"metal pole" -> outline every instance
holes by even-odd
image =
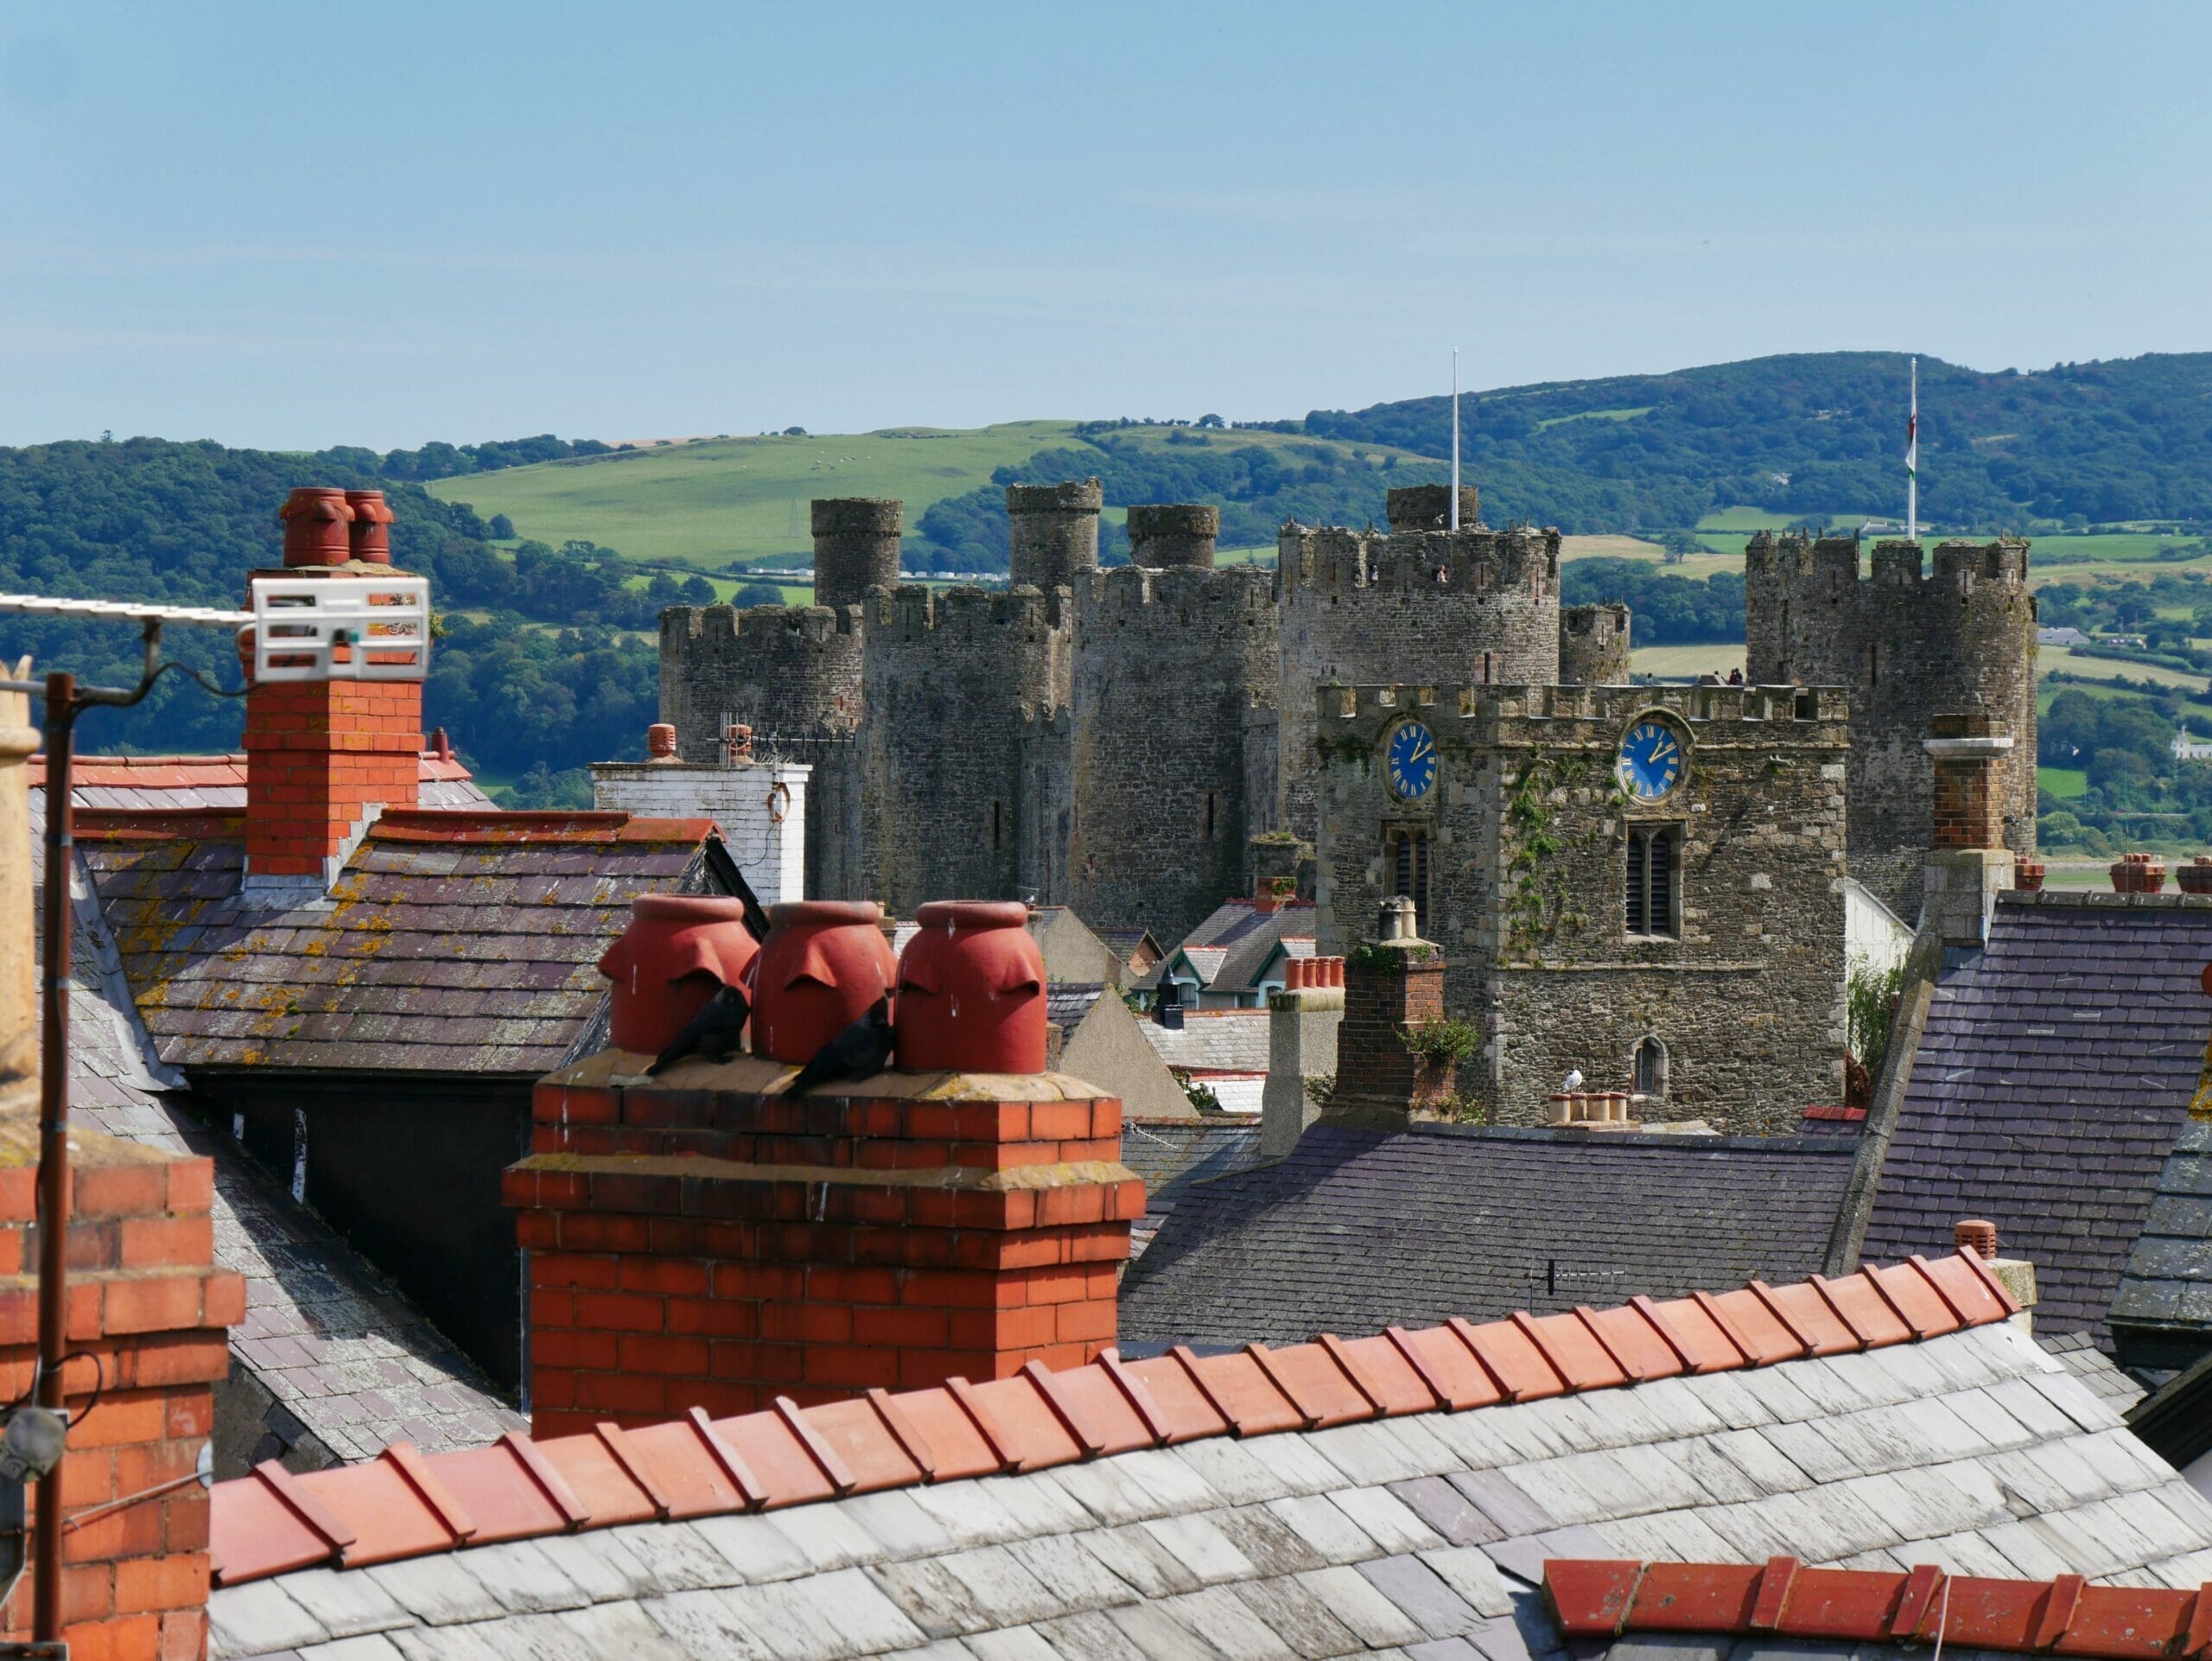
[[[1452,391],[1451,410],[1452,430],[1452,472],[1448,526],[1454,532],[1461,529],[1459,501],[1461,471],[1459,403],[1458,348],[1452,349]]]
[[[73,823],[72,750],[76,702],[73,676],[59,672],[46,677],[45,875],[43,1015],[38,1216],[40,1251],[37,1403],[59,1412],[64,1410],[62,1376],[66,1337],[66,1240],[70,1195],[67,1142],[68,1067],[67,988],[71,976]],[[40,1643],[57,1643],[61,1636],[62,1466],[60,1461],[37,1484],[35,1531],[34,1639]]]

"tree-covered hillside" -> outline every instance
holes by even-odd
[[[1688,527],[1713,508],[1746,504],[1808,518],[1902,512],[1908,360],[1897,353],[1838,353],[1767,358],[1675,372],[1510,388],[1461,398],[1464,466],[1484,487],[1486,518],[1524,518],[1583,532]],[[2212,521],[2212,354],[2195,353],[1984,374],[1924,357],[1920,360],[1922,514],[1937,525],[1987,530],[2139,520]],[[1450,454],[1449,399],[1439,397],[1307,416],[1309,434],[1395,446],[1440,457]]]
[[[291,487],[308,484],[384,488],[393,508],[396,563],[429,576],[446,627],[426,692],[425,722],[443,725],[471,762],[499,776],[556,773],[636,748],[658,703],[655,648],[622,632],[652,628],[660,606],[701,597],[666,576],[657,590],[623,588],[632,571],[605,549],[524,544],[511,560],[486,544],[486,527],[466,507],[438,502],[418,487],[347,464],[371,452],[284,455],[143,438],[112,443],[70,442],[0,450],[0,591],[238,608],[249,570],[282,563],[278,509]],[[181,752],[233,750],[240,741],[242,707],[172,674],[139,709],[90,716],[83,739],[89,748]],[[130,625],[0,618],[0,658],[33,653],[38,671],[66,667],[84,678],[128,685],[137,675],[137,633]],[[240,683],[232,640],[219,630],[178,627],[165,633],[165,653],[233,690]]]

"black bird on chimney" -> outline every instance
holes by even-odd
[[[839,1032],[802,1068],[785,1093],[799,1094],[818,1084],[834,1081],[860,1082],[874,1077],[888,1065],[895,1045],[888,997],[880,997],[864,1015]]]
[[[741,986],[725,983],[683,1030],[646,1069],[646,1076],[656,1076],[681,1059],[696,1054],[717,1063],[730,1060],[740,1050],[742,1032],[750,1012],[749,998]]]

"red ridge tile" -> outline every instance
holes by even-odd
[[[327,1538],[310,1526],[272,1485],[264,1481],[257,1471],[218,1486],[225,1503],[211,1507],[210,1531],[211,1575],[216,1584],[227,1585],[258,1579],[330,1561],[334,1549]]]
[[[1956,1253],[1957,1258],[1963,1259],[1976,1276],[1996,1298],[2008,1316],[2018,1314],[2021,1307],[2001,1279],[1997,1276],[1979,1254],[1967,1248],[1960,1248]]]
[[[1831,1280],[1816,1274],[1809,1281],[1814,1289],[1870,1349],[1911,1340],[1918,1336],[1912,1323],[1899,1314],[1866,1272],[1858,1272]]]
[[[1924,1255],[1914,1252],[1906,1261],[1955,1319],[1959,1327],[1974,1325],[1976,1317],[1970,1304],[1961,1301],[1944,1278],[1940,1276]]]
[[[594,1434],[621,1471],[644,1494],[658,1518],[667,1518],[672,1511],[670,1501],[653,1480],[640,1456],[631,1448],[621,1428],[612,1421],[602,1421],[594,1426]]]
[[[1747,1365],[1757,1368],[1811,1355],[1811,1342],[1790,1327],[1786,1318],[1748,1287],[1717,1295],[1701,1291],[1693,1295],[1693,1301],[1745,1357]]]
[[[671,1513],[663,1511],[650,1491],[619,1461],[608,1445],[592,1431],[537,1440],[537,1448],[561,1475],[590,1515],[591,1526],[601,1527],[652,1519]],[[643,1444],[633,1440],[631,1451],[639,1453]],[[665,1482],[656,1484],[665,1492]]]
[[[1441,1404],[1440,1398],[1408,1361],[1404,1352],[1387,1333],[1348,1340],[1329,1337],[1325,1341],[1334,1347],[1333,1356],[1382,1416],[1433,1411]]]
[[[2087,1583],[2083,1575],[2067,1574],[2053,1579],[2034,1638],[2034,1647],[2044,1650],[2053,1648],[2066,1634]]]
[[[1104,1436],[1089,1428],[1084,1416],[1063,1389],[1059,1376],[1051,1372],[1033,1359],[1021,1368],[1021,1376],[1027,1379],[1072,1440],[1084,1460],[1096,1459],[1105,1448]]]
[[[1815,1356],[1858,1352],[1865,1344],[1808,1282],[1777,1289],[1755,1279],[1748,1287],[1767,1309],[1804,1346],[1804,1354]]]
[[[922,1480],[932,1482],[938,1480],[938,1468],[933,1453],[919,1429],[884,1389],[879,1387],[868,1390],[864,1399],[876,1415],[884,1429],[919,1472]]]
[[[2033,1648],[2042,1611],[2048,1606],[2050,1588],[2039,1582],[1960,1577],[1952,1578],[1946,1595],[1938,1604],[1942,1641],[1948,1645],[2018,1651]]]
[[[1304,1418],[1306,1429],[1321,1429],[1376,1417],[1377,1410],[1320,1344],[1309,1343],[1275,1349],[1259,1344],[1247,1345],[1244,1352]]]
[[[1586,1305],[1577,1306],[1573,1313],[1631,1382],[1638,1383],[1680,1375],[1688,1370],[1687,1360],[1643,1309],[1632,1303],[1627,1306],[1600,1311]]]
[[[2122,1661],[2128,1658],[2158,1658],[2171,1655],[2187,1632],[2190,1607],[2197,1594],[2170,1589],[2094,1585],[2085,1587],[2065,1637],[2055,1646],[2055,1654],[2100,1657]]]
[[[862,1398],[812,1405],[802,1410],[805,1422],[823,1442],[835,1453],[852,1479],[849,1492],[868,1492],[913,1486],[925,1480],[924,1470],[888,1429],[873,1401]]]
[[[1630,1628],[1678,1632],[1746,1632],[1760,1581],[1765,1572],[1764,1566],[1656,1563],[1647,1565],[1624,1624]]]
[[[855,1480],[851,1471],[826,1441],[818,1435],[791,1397],[779,1395],[773,1400],[772,1410],[839,1497],[852,1492]]]
[[[1020,1455],[1010,1438],[998,1424],[987,1406],[977,1397],[973,1385],[964,1378],[957,1377],[948,1379],[945,1387],[997,1461],[997,1469],[1003,1473],[1019,1469]]]
[[[1779,1629],[1793,1583],[1800,1566],[1797,1558],[1787,1555],[1769,1558],[1761,1573],[1756,1599],[1748,1619],[1751,1630],[1772,1632]]]
[[[1342,1340],[1334,1333],[1318,1333],[1313,1341],[1335,1366],[1370,1409],[1372,1416],[1380,1416],[1387,1411],[1385,1402],[1378,1386],[1371,1385],[1357,1362],[1352,1359]]]
[[[713,1428],[757,1476],[765,1492],[764,1510],[834,1497],[836,1489],[792,1431],[774,1411],[760,1411],[714,1422]]]
[[[1194,1356],[1185,1346],[1171,1352],[1184,1363],[1212,1405],[1236,1435],[1244,1437],[1308,1427],[1306,1414],[1268,1376],[1249,1354],[1241,1352],[1200,1359]]]
[[[2180,1651],[2185,1661],[2193,1661],[2212,1651],[2212,1581],[2202,1585],[2196,1595],[2188,1626]]]
[[[1446,1378],[1443,1369],[1431,1360],[1427,1352],[1402,1326],[1393,1325],[1385,1329],[1385,1337],[1431,1397],[1433,1408],[1452,1412],[1474,1403],[1459,1401]]]
[[[1007,1467],[1002,1455],[988,1441],[964,1407],[947,1388],[939,1386],[902,1393],[891,1398],[899,1414],[926,1441],[931,1458],[932,1480],[941,1482],[1003,1472]]]
[[[1168,1354],[1133,1363],[1117,1364],[1122,1372],[1142,1385],[1150,1395],[1169,1429],[1169,1444],[1236,1431],[1234,1422],[1211,1395],[1205,1382],[1186,1359],[1188,1352],[1179,1347]]]
[[[1684,1371],[1694,1374],[1739,1369],[1751,1359],[1709,1312],[1689,1300],[1671,1301],[1664,1307],[1641,1295],[1630,1301],[1681,1362]]]
[[[1018,1376],[969,1385],[976,1401],[986,1410],[1008,1442],[1015,1461],[1014,1469],[1027,1472],[1077,1461],[1082,1457],[1080,1448],[1051,1405],[1027,1377]]]
[[[1614,1387],[1629,1383],[1630,1375],[1613,1359],[1601,1343],[1573,1314],[1534,1316],[1518,1310],[1508,1317],[1512,1325],[1535,1345],[1573,1392]]]
[[[411,1488],[456,1542],[469,1540],[475,1533],[475,1524],[458,1499],[442,1484],[413,1444],[404,1441],[391,1444],[379,1455],[396,1467]]]
[[[355,1531],[301,1480],[274,1459],[255,1466],[252,1473],[283,1501],[307,1528],[321,1537],[330,1553],[340,1555],[358,1542]]]
[[[1946,1578],[1943,1572],[1934,1565],[1915,1565],[1909,1573],[1904,1594],[1890,1622],[1888,1637],[1904,1640],[1916,1636],[1935,1603]]]
[[[1155,1445],[1166,1445],[1173,1439],[1173,1427],[1144,1382],[1122,1364],[1117,1351],[1110,1347],[1101,1353],[1094,1365],[1113,1384],[1146,1428]]]
[[[1945,1298],[1909,1263],[1884,1268],[1870,1263],[1862,1265],[1860,1276],[1915,1340],[1942,1336],[1960,1330],[1963,1323]]]
[[[768,1490],[737,1449],[725,1439],[702,1408],[690,1408],[679,1423],[687,1427],[700,1450],[739,1501],[739,1508],[758,1511],[767,1504]]]
[[[1391,1327],[1389,1333],[1409,1358],[1420,1357],[1423,1378],[1440,1392],[1444,1404],[1450,1410],[1458,1411],[1496,1404],[1508,1399],[1506,1393],[1465,1340],[1449,1325],[1412,1330]]]
[[[1610,1638],[1618,1633],[1633,1602],[1637,1588],[1645,1571],[1641,1562],[1551,1558],[1543,1562],[1543,1588],[1553,1615],[1564,1635],[1572,1638]]]
[[[1489,1375],[1509,1403],[1535,1400],[1566,1393],[1571,1386],[1543,1352],[1510,1321],[1492,1321],[1478,1327],[1456,1316],[1446,1324]]]
[[[1794,1578],[1781,1630],[1790,1638],[1872,1642],[1886,1638],[1889,1621],[1906,1584],[1906,1575],[1891,1571],[1854,1571],[1801,1569]]]
[[[589,1522],[590,1516],[564,1480],[529,1438],[511,1430],[501,1436],[499,1445],[508,1450],[550,1503],[564,1518],[569,1530],[581,1528]]]

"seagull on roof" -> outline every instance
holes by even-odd
[[[1579,1069],[1571,1069],[1563,1083],[1562,1092],[1570,1094],[1580,1091],[1585,1081],[1584,1076]]]

